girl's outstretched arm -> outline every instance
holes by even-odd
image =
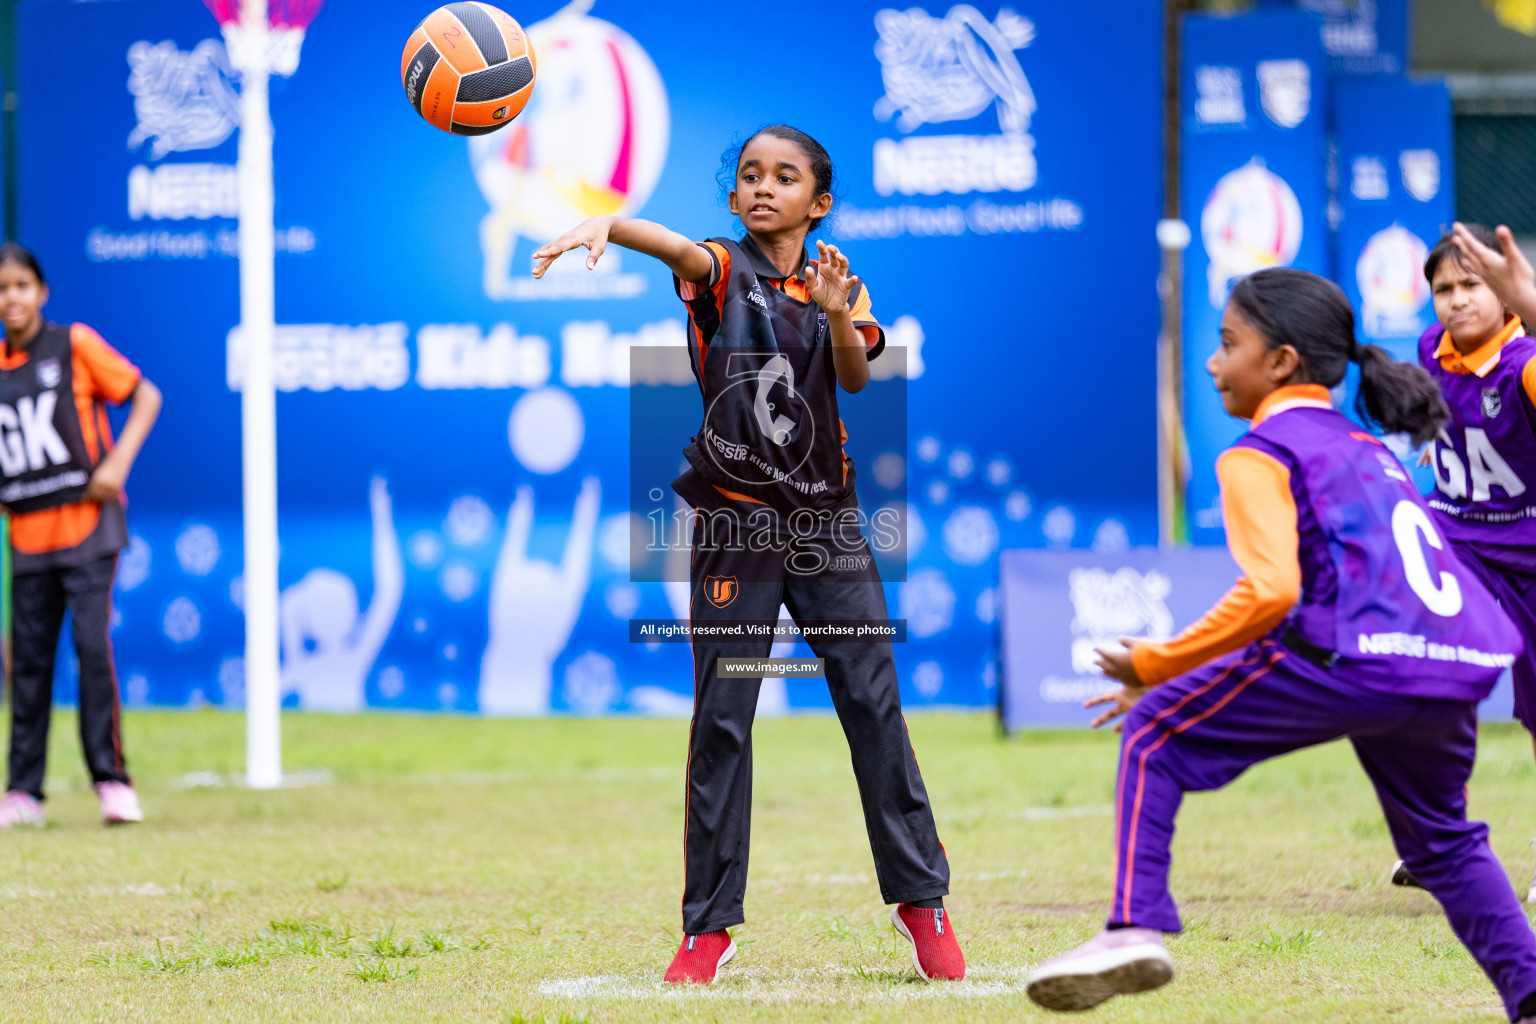
[[[707,280],[713,272],[714,264],[710,255],[692,240],[657,223],[638,219],[597,216],[585,221],[535,252],[534,278],[541,278],[555,259],[565,252],[584,245],[590,251],[585,265],[593,270],[609,242],[660,259],[681,280],[695,282]]]

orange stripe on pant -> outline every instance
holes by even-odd
[[[1125,845],[1125,861],[1122,869],[1119,863],[1119,837],[1121,833],[1121,819],[1117,811],[1117,877],[1124,880],[1121,904],[1122,919],[1130,920],[1130,904],[1133,886],[1137,835],[1145,777],[1147,759],[1173,736],[1207,719],[1225,706],[1251,684],[1268,673],[1286,653],[1276,646],[1262,666],[1251,672],[1210,707],[1188,719],[1166,726],[1162,734],[1141,753],[1138,759],[1135,792],[1130,818],[1129,832]],[[1236,670],[1256,662],[1257,658],[1231,665],[1223,673],[1187,695],[1174,705],[1160,712],[1126,743],[1122,759],[1122,781],[1129,761],[1131,747],[1151,730],[1199,697],[1205,695],[1230,678]],[[1117,807],[1123,808],[1125,787],[1122,783],[1117,797]]]

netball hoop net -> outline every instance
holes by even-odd
[[[250,67],[253,56],[261,56],[259,63],[268,73],[288,77],[296,71],[305,31],[318,13],[324,0],[267,0],[265,15],[245,0],[203,0],[221,26],[232,65],[241,70]],[[252,32],[252,25],[261,27]]]
[[[244,549],[245,693],[247,724],[246,784],[253,788],[273,788],[282,785],[280,714],[275,396],[273,370],[275,324],[272,138],[267,82],[272,74],[288,77],[297,70],[304,34],[324,0],[203,0],[220,24],[231,63],[240,76],[241,122],[238,149],[239,216],[240,335],[244,364],[241,376]]]

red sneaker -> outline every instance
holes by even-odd
[[[687,934],[665,975],[664,982],[670,984],[696,983],[701,984],[712,984],[716,979],[718,970],[736,954],[736,947],[726,929],[697,935]]]
[[[892,909],[892,921],[899,932],[913,943],[913,961],[917,971],[926,980],[961,980],[966,972],[964,958],[953,931],[951,919],[943,908],[925,909],[902,903]]]

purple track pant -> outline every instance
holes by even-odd
[[[1488,846],[1486,825],[1466,820],[1465,790],[1477,752],[1475,704],[1395,696],[1352,684],[1341,672],[1319,669],[1268,638],[1151,689],[1126,717],[1117,782],[1115,897],[1107,924],[1178,932],[1182,925],[1167,885],[1175,818],[1184,793],[1221,788],[1254,764],[1288,752],[1348,736],[1377,793],[1396,847],[1405,864],[1442,905],[1455,932],[1492,980],[1513,1020],[1522,999],[1536,992],[1536,940],[1505,872]]]
[[[1489,589],[1524,638],[1527,650],[1513,665],[1514,716],[1530,732],[1536,735],[1536,573],[1529,567],[1506,564],[1498,557],[1499,549],[1487,549],[1480,545],[1452,542],[1456,555]],[[1521,562],[1531,559],[1531,553],[1521,551]]]

